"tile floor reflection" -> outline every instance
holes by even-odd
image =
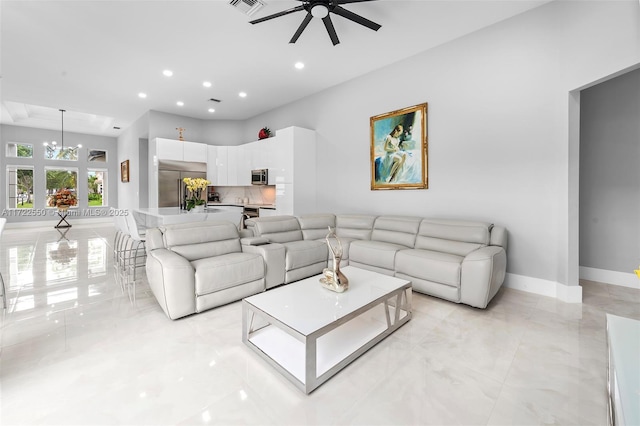
[[[144,281],[137,286],[137,303],[134,307],[115,281],[111,247],[115,231],[109,224],[94,226],[75,225],[62,233],[54,229],[5,229],[0,246],[0,270],[8,286],[9,308],[2,317],[0,343],[0,425],[60,424],[69,425],[229,424],[288,425],[340,424],[385,425],[415,424],[516,425],[556,424],[569,425],[606,425],[606,363],[605,312],[640,320],[640,291],[591,282],[583,282],[584,304],[565,304],[554,299],[508,289],[501,290],[487,310],[479,310],[414,293],[414,319],[312,393],[305,396],[241,343],[241,305],[235,303],[176,321],[167,320]]]

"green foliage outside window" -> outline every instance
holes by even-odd
[[[30,145],[17,144],[17,157],[26,158],[32,158],[33,156],[33,147]]]

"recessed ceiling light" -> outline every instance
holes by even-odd
[[[303,69],[305,67],[304,63],[300,62],[296,62],[294,66],[295,66],[296,69]]]
[[[146,98],[147,96],[147,94],[142,92],[140,92],[139,94],[138,92],[138,97],[142,98]]]
[[[184,106],[184,102],[182,101],[177,101],[177,106]]]
[[[204,81],[203,84],[204,87],[208,88],[212,86],[212,83],[208,81]]]
[[[173,74],[174,73],[170,70],[164,70],[163,73],[166,77],[171,77]]]
[[[215,109],[211,108],[209,108],[208,111],[210,113],[214,113],[215,111]]]
[[[247,97],[247,93],[243,92],[241,92],[240,91],[239,96],[243,98]]]

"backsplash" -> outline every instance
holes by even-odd
[[[276,193],[274,185],[265,185],[263,186],[216,186],[214,190],[220,194],[220,201],[223,203],[242,203],[245,198],[248,198],[250,204],[275,204]]]

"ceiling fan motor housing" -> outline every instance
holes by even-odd
[[[310,22],[314,16],[321,19],[334,46],[340,43],[330,15],[332,13],[376,31],[382,26],[340,6],[344,4],[374,1],[377,0],[299,0],[303,4],[293,8],[250,21],[251,24],[255,24],[286,15],[305,10],[307,14],[291,39],[289,43],[295,43]]]

